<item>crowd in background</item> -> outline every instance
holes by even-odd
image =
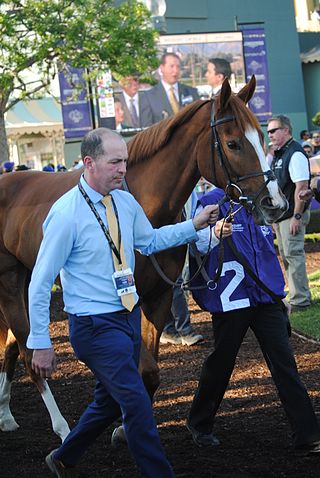
[[[4,161],[0,166],[0,175],[17,171],[27,171],[32,169],[25,164],[21,164],[15,165],[15,163],[11,161]],[[67,167],[63,164],[59,164],[55,167],[54,163],[48,163],[43,166],[42,171],[47,172],[64,172],[68,171]],[[83,165],[80,155],[74,162],[72,166],[69,170],[78,169]]]
[[[318,160],[320,160],[320,130],[315,130],[311,132],[305,129],[300,132],[300,136],[298,141],[301,145],[310,162],[311,176],[320,175],[320,165],[318,165]],[[267,160],[269,165],[271,164],[274,154],[274,144],[270,141],[267,146]]]

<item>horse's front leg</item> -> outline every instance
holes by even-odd
[[[19,426],[12,415],[10,408],[11,388],[16,362],[19,355],[19,349],[15,338],[10,330],[8,330],[4,353],[4,357],[1,369],[0,378],[0,430],[5,432],[18,430]]]
[[[10,329],[8,332],[6,345],[0,377],[0,429],[5,432],[18,430],[19,426],[12,415],[10,408],[11,390],[12,381],[16,362],[19,355],[19,350],[17,342]],[[30,366],[26,364],[26,368],[28,369],[32,379],[40,392],[43,400],[49,413],[51,419],[53,431],[60,437],[63,442],[70,430],[68,425],[61,413],[52,394],[47,382],[40,378],[30,371]],[[25,353],[21,352],[22,358],[24,358]],[[25,362],[28,362],[25,357]]]
[[[149,302],[151,303],[143,302],[142,327],[142,337],[143,339],[141,349],[139,370],[143,379],[145,387],[149,394],[152,401],[154,395],[160,384],[160,373],[157,361],[158,357],[160,336],[171,308],[172,300],[172,290],[171,288],[158,295],[158,299]],[[114,429],[112,436],[111,442],[114,447],[120,446],[126,443],[126,438],[123,425]]]
[[[145,387],[149,394],[151,400],[153,400],[153,397],[160,384],[160,372],[159,367],[154,357],[150,351],[145,346],[144,342],[142,342],[140,358],[139,370],[143,380]]]
[[[12,415],[10,408],[11,388],[16,361],[19,355],[19,350],[17,342],[11,331],[9,330],[0,377],[0,430],[5,432],[18,430],[19,426]],[[53,395],[46,381],[34,374],[30,367],[30,362],[27,363],[26,353],[22,350],[21,355],[24,360],[32,380],[36,385],[39,391],[47,409],[51,420],[53,431],[64,441],[70,430],[67,422],[62,415],[57,405]]]
[[[54,433],[60,437],[62,442],[66,438],[70,431],[69,425],[61,413],[56,402],[48,384],[47,381],[40,379],[39,384],[37,384],[38,389],[41,390],[41,396],[49,413]]]
[[[171,309],[173,292],[171,287],[157,294],[157,298],[148,301],[144,300],[142,306],[143,310],[142,319],[142,337],[145,350],[143,347],[140,359],[140,371],[144,381],[147,390],[152,398],[158,387],[160,382],[159,369],[157,364],[159,352],[159,347],[160,337],[169,315]]]
[[[151,401],[153,398],[154,394],[158,388],[160,383],[160,379],[159,368],[157,363],[152,355],[143,342],[142,341],[141,349],[139,370],[142,376],[144,383],[146,389],[150,396]],[[112,446],[116,447],[121,446],[127,443],[123,424],[114,429],[112,435],[111,442]]]
[[[62,443],[70,431],[68,424],[64,417],[63,417],[52,393],[47,381],[38,376],[32,369],[31,367],[32,351],[24,349],[21,353],[21,355],[25,363],[28,372],[32,380],[35,384],[39,391],[42,399],[48,411],[51,421],[53,430],[55,434],[59,436]]]
[[[7,337],[4,363],[3,363],[0,388],[0,404],[2,424],[1,428],[5,431],[18,429],[18,426],[10,411],[9,405],[11,393],[11,384],[14,373],[14,367],[19,354],[25,365],[26,369],[32,380],[36,385],[49,412],[54,432],[60,437],[63,442],[69,431],[69,427],[66,421],[61,414],[53,396],[46,382],[34,373],[31,366],[32,351],[26,349],[26,343],[29,332],[29,323],[26,310],[25,299],[25,294],[28,275],[27,269],[13,257],[0,254],[0,263],[3,269],[0,273],[0,326],[1,337],[3,340],[3,332],[8,330]]]

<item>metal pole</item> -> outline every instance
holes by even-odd
[[[236,16],[234,16],[234,27],[235,31],[238,31],[238,17]]]
[[[89,96],[90,112],[91,112],[92,128],[95,129],[96,129],[96,123],[94,105],[93,96],[93,92],[92,85],[89,73],[89,70],[87,70],[87,74],[88,78],[87,80]]]

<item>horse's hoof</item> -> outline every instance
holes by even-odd
[[[16,431],[19,427],[19,426],[16,421],[12,418],[11,420],[4,420],[0,422],[0,430],[4,432],[9,432]]]
[[[54,430],[57,436],[58,435],[60,437],[62,444],[70,432],[70,429],[67,423],[65,425],[57,430]]]
[[[112,432],[111,443],[112,447],[116,448],[127,444],[127,441],[124,429],[124,428],[122,425],[114,429],[113,434]]]

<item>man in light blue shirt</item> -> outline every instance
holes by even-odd
[[[193,219],[180,224],[153,229],[141,207],[130,193],[118,190],[126,173],[127,149],[125,141],[116,133],[101,127],[87,134],[82,143],[81,152],[84,165],[84,172],[79,184],[61,197],[52,207],[43,225],[43,238],[32,275],[29,291],[30,334],[27,343],[28,348],[34,349],[32,363],[33,370],[43,378],[50,377],[57,365],[48,330],[51,287],[60,272],[65,309],[69,316],[70,340],[77,356],[91,369],[97,380],[93,402],[87,408],[76,425],[59,448],[47,456],[46,463],[56,477],[72,476],[74,467],[91,443],[114,421],[122,416],[129,448],[142,475],[149,478],[173,478],[174,473],[164,454],[153,417],[151,402],[138,371],[141,336],[138,296],[135,295],[136,305],[131,312],[125,309],[112,278],[115,272],[111,249],[112,243],[108,237],[106,214],[102,199],[111,192],[112,199],[126,258],[127,266],[133,272],[135,264],[134,248],[146,255],[171,247],[175,247],[197,239],[196,231],[216,221],[218,214],[218,206],[209,206]]]

